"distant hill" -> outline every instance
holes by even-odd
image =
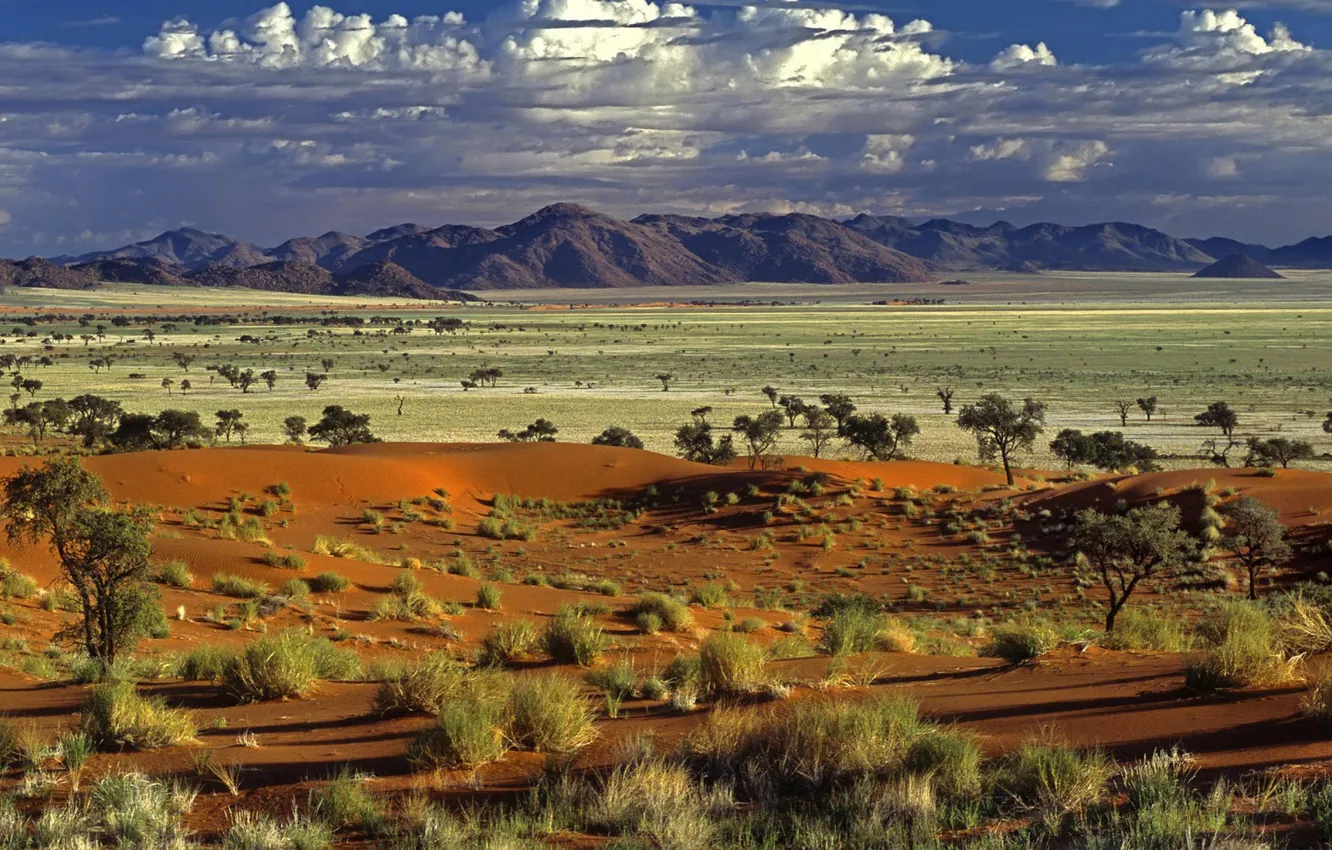
[[[1282,275],[1242,253],[1233,253],[1193,274],[1194,278],[1228,279],[1285,279]]]
[[[550,205],[512,224],[491,228],[452,224],[435,228],[407,222],[361,236],[333,231],[317,237],[297,237],[269,249],[189,227],[113,250],[47,260],[0,261],[0,284],[81,288],[105,281],[206,286],[244,286],[263,290],[314,293],[378,294],[415,298],[456,298],[461,292],[545,288],[613,288],[647,286],[709,286],[751,281],[782,283],[888,283],[928,281],[961,271],[1088,271],[1195,272],[1238,253],[1260,267],[1332,268],[1332,235],[1273,249],[1224,238],[1184,239],[1124,221],[1078,226],[1043,223],[1020,228],[1003,221],[984,227],[939,218],[917,224],[906,218],[863,214],[842,222],[804,214],[745,214],[715,218],[646,214],[627,222],[575,204]]]

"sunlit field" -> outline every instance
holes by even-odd
[[[115,286],[93,292],[19,291],[4,295],[2,328],[37,336],[5,337],[0,353],[52,357],[56,365],[24,370],[43,382],[39,399],[96,393],[117,399],[128,411],[155,412],[167,407],[199,410],[209,422],[218,409],[239,408],[250,423],[249,442],[280,442],[282,419],[296,413],[313,421],[328,403],[370,413],[379,438],[406,441],[485,441],[544,416],[560,427],[559,439],[585,442],[608,425],[628,426],[653,449],[670,453],[673,432],[697,406],[712,406],[714,423],[767,408],[764,385],[814,403],[823,392],[848,392],[863,411],[916,414],[923,428],[912,455],[931,460],[974,459],[974,445],[943,412],[936,389],[951,385],[956,407],[987,392],[1036,397],[1049,403],[1049,438],[1060,428],[1121,428],[1113,401],[1156,395],[1162,412],[1150,425],[1135,407],[1125,430],[1167,455],[1194,455],[1210,434],[1191,419],[1211,401],[1226,400],[1241,414],[1240,433],[1310,438],[1320,453],[1332,450],[1332,439],[1319,426],[1332,403],[1331,308],[1323,276],[1261,284],[1276,289],[1261,297],[1236,282],[1206,283],[1214,301],[1198,298],[1200,283],[1164,276],[1081,276],[1052,279],[1011,276],[962,287],[734,287],[676,292],[676,298],[754,299],[753,305],[547,307],[410,303],[385,299],[339,299],[266,293]],[[279,374],[273,391],[261,383],[243,393],[215,374],[223,364]],[[498,386],[464,390],[461,383],[474,369],[501,368]],[[241,324],[197,325],[180,317],[206,311],[245,316]],[[425,326],[438,315],[462,318],[465,330],[439,335]],[[945,304],[873,306],[889,297],[947,299]],[[791,454],[806,452],[797,428],[784,434],[781,450]],[[1154,287],[1161,303],[1111,299],[1117,287],[1143,298]],[[623,301],[660,302],[659,291],[612,294]],[[320,323],[332,315],[366,320],[359,329]],[[307,390],[303,377],[310,371],[329,374],[319,391]],[[564,300],[611,297],[611,293],[564,293]],[[187,372],[172,358],[177,352],[195,356]],[[1048,466],[1054,459],[1040,451],[1029,462]],[[134,319],[129,327],[112,326],[115,315]],[[52,317],[26,327],[20,316]],[[88,366],[109,354],[111,369]],[[672,375],[665,392],[658,375]]]

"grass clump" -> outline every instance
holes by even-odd
[[[319,593],[339,593],[344,592],[352,586],[350,580],[338,573],[329,571],[318,574],[309,580],[311,591]]]
[[[684,602],[669,594],[653,592],[641,595],[637,601],[626,613],[644,631],[650,633],[662,630],[679,633],[686,632],[694,627],[694,618],[688,607]]]
[[[581,694],[578,681],[566,675],[555,673],[521,678],[512,688],[508,705],[511,738],[519,745],[544,753],[571,753],[584,747],[596,737],[590,706]]]
[[[234,575],[218,572],[212,576],[212,588],[215,593],[242,599],[251,599],[258,598],[268,595],[272,589],[264,582],[255,581]]]
[[[726,587],[714,581],[694,587],[691,591],[690,602],[706,608],[716,608],[723,607],[729,602]]]
[[[442,705],[433,724],[417,734],[409,747],[408,758],[413,766],[421,770],[473,769],[502,758],[508,749],[505,727],[506,708],[503,702],[478,694],[458,696]]]
[[[699,683],[705,692],[715,697],[747,695],[757,693],[770,683],[771,679],[767,671],[768,657],[763,647],[740,634],[725,632],[717,632],[707,638],[699,648]]]
[[[1060,642],[1059,635],[1050,623],[1042,620],[1028,620],[998,626],[993,630],[990,641],[982,651],[983,655],[1000,658],[1014,664],[1026,663],[1035,659],[1058,646]]]
[[[187,564],[182,561],[170,561],[159,568],[155,578],[158,583],[177,589],[187,589],[192,586],[194,578]]]
[[[249,643],[226,662],[221,679],[223,687],[231,696],[241,702],[254,702],[305,697],[311,693],[321,679],[352,679],[359,673],[359,661],[353,652],[337,648],[324,639],[318,639],[296,630],[288,630],[274,635],[267,635]]]
[[[270,550],[264,554],[262,559],[265,564],[271,567],[295,570],[299,571],[305,569],[307,564],[306,558],[294,553],[281,554]]]
[[[178,678],[188,681],[217,681],[221,679],[229,660],[234,655],[231,651],[218,645],[205,643],[193,648],[180,659],[175,672]]]
[[[489,583],[482,583],[477,590],[477,607],[487,611],[494,611],[499,610],[502,600],[502,592],[496,585]]]
[[[998,785],[1019,804],[1035,810],[1048,822],[1057,820],[1065,814],[1082,811],[1100,799],[1109,780],[1116,770],[1114,762],[1099,750],[1082,751],[1063,744],[1046,740],[1032,740],[1025,743],[1001,764]]]
[[[915,648],[915,636],[899,621],[885,614],[860,607],[846,607],[834,612],[831,618],[826,621],[820,648],[829,655],[838,656],[873,651],[912,652]]]
[[[1277,636],[1276,623],[1272,615],[1250,602],[1230,602],[1222,605],[1202,617],[1197,624],[1197,636],[1204,648],[1187,659],[1185,667],[1185,685],[1194,691],[1206,692],[1243,687],[1279,685],[1290,681],[1294,676],[1293,665],[1283,656]]]
[[[526,619],[505,620],[494,625],[481,639],[477,659],[480,665],[490,667],[501,667],[512,663],[530,654],[536,649],[540,636],[534,624]]]
[[[191,716],[186,712],[168,707],[164,699],[141,695],[131,682],[105,682],[94,687],[82,710],[80,729],[100,748],[122,748],[146,750],[175,746],[193,740],[198,729]]]
[[[1101,643],[1107,648],[1117,650],[1142,650],[1164,652],[1183,652],[1190,648],[1193,640],[1178,620],[1159,614],[1129,610],[1122,613],[1116,620],[1114,630],[1106,634]]]
[[[311,550],[313,554],[322,555],[351,560],[356,560],[375,563],[380,560],[373,551],[352,541],[335,537],[323,535],[317,535]]]
[[[395,714],[437,714],[445,703],[469,685],[469,673],[461,664],[440,653],[435,653],[419,661],[411,662],[392,671],[378,686],[374,703],[376,712],[382,715]]]
[[[555,615],[546,625],[541,634],[541,647],[555,662],[563,664],[575,664],[586,667],[594,665],[608,649],[609,642],[601,627],[595,623],[591,616],[576,606],[565,605],[558,609]]]
[[[596,828],[612,834],[645,838],[649,843],[641,846],[679,848],[683,850],[701,850],[715,845],[717,834],[716,816],[722,814],[733,802],[725,791],[708,792],[701,788],[683,765],[650,758],[620,766],[610,775],[591,806],[590,819]]]

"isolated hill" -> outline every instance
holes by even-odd
[[[57,289],[89,289],[97,283],[97,278],[86,269],[67,267],[39,257],[31,257],[20,261],[0,260],[0,286],[37,287]]]
[[[327,270],[313,264],[290,261],[275,261],[244,268],[225,266],[210,266],[191,273],[184,278],[187,283],[207,287],[242,287],[255,290],[307,294],[328,294],[334,287],[333,274]]]
[[[320,266],[330,269],[334,268],[349,256],[362,251],[372,240],[334,231],[318,237],[301,237],[290,240],[266,252],[268,256],[280,261],[291,261]]]
[[[461,291],[444,289],[429,285],[395,263],[385,260],[358,267],[353,271],[335,276],[332,294],[462,301],[480,301],[476,296]]]
[[[1228,279],[1283,279],[1285,277],[1242,253],[1234,253],[1210,265],[1194,274],[1193,278]]]

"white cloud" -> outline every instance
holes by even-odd
[[[1044,166],[1042,176],[1046,181],[1059,183],[1080,182],[1086,179],[1086,173],[1089,168],[1099,165],[1108,165],[1102,161],[1111,153],[1108,145],[1099,139],[1079,143],[1063,150],[1053,150]]]
[[[866,139],[861,159],[861,165],[864,170],[881,174],[893,174],[902,170],[906,164],[905,157],[915,142],[915,136],[903,134],[870,134]]]
[[[1056,57],[1043,41],[1034,47],[1023,44],[1013,44],[1000,53],[991,64],[992,69],[998,71],[1011,70],[1025,66],[1052,67],[1058,64]]]

